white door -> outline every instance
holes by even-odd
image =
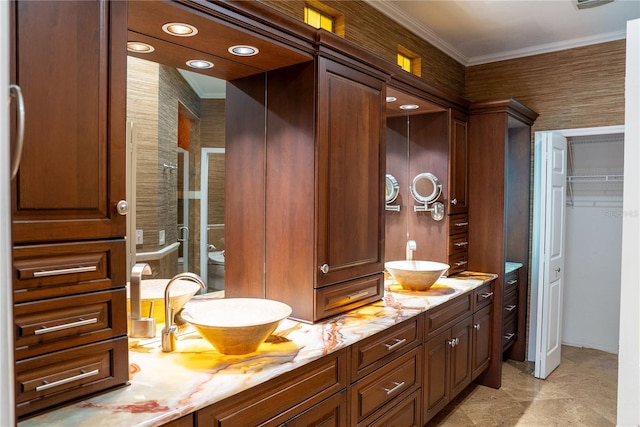
[[[538,298],[535,371],[534,376],[544,379],[560,364],[562,319],[562,302],[564,275],[564,253],[566,194],[567,141],[565,137],[552,133],[536,134],[536,144],[540,144],[542,155],[540,191],[540,244],[538,280]]]

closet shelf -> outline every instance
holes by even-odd
[[[619,183],[623,182],[623,175],[573,175],[571,176],[567,176],[567,182],[572,183],[599,183],[606,182]]]

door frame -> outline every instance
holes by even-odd
[[[209,172],[208,158],[210,154],[225,154],[225,148],[201,148],[201,160],[200,207],[200,275],[206,282],[208,279],[208,198],[208,170]]]
[[[539,263],[542,261],[537,257],[536,248],[532,247],[531,283],[529,330],[528,350],[527,359],[530,361],[536,361],[536,343],[539,319],[537,315],[538,311],[538,306],[539,288],[538,284],[539,278]],[[534,141],[546,133],[551,134],[557,134],[566,138],[570,137],[624,133],[625,125],[613,126],[567,129],[544,131],[536,131],[534,137]],[[537,173],[538,167],[542,162],[540,150],[535,149],[534,162]],[[542,230],[539,227],[539,222],[534,222],[532,232],[533,236],[539,236]],[[534,200],[534,217],[538,216],[542,213],[536,211],[540,205]],[[534,188],[534,198],[539,191]],[[534,186],[539,185],[538,181],[534,180]]]

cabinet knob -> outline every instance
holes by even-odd
[[[127,201],[125,200],[120,200],[116,205],[116,211],[121,215],[127,215],[129,211],[129,205]]]
[[[320,271],[325,274],[327,274],[329,272],[329,268],[328,264],[324,263],[320,268]]]
[[[457,205],[458,201],[457,202],[457,198],[453,198],[450,202],[452,203],[450,204]]]
[[[480,330],[480,326],[481,327],[479,323],[476,324],[474,324],[473,327],[475,330]]]

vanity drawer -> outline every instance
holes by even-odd
[[[503,327],[503,340],[502,338],[503,346],[503,351],[510,347],[515,341],[517,337],[517,320],[516,316],[510,316],[509,318],[505,319]]]
[[[126,270],[118,267],[126,264],[125,239],[107,241],[66,243],[64,244],[17,246],[13,248],[14,264],[13,286],[14,294],[14,303],[18,303],[65,296],[117,287],[124,287],[126,283]]]
[[[351,425],[355,425],[369,416],[388,403],[396,399],[401,399],[406,395],[416,390],[419,386],[419,380],[421,376],[421,347],[418,347],[358,381],[351,386],[351,413],[352,421]]]
[[[420,389],[403,399],[400,403],[393,405],[391,409],[385,411],[384,409],[380,411],[384,414],[380,417],[372,416],[374,421],[366,420],[357,426],[376,427],[386,427],[390,426],[399,427],[407,427],[422,426],[420,419],[421,414]]]
[[[449,219],[449,233],[450,235],[462,233],[468,233],[468,227],[469,223],[467,214],[458,214],[456,215],[451,215]]]
[[[407,321],[378,333],[364,340],[355,343],[352,347],[352,355],[351,359],[352,367],[352,380],[356,380],[371,372],[386,363],[389,359],[398,355],[418,345],[422,342],[422,322],[420,322],[420,316],[415,316]]]
[[[425,341],[438,334],[441,330],[462,318],[472,313],[472,293],[468,292],[434,308],[425,312],[425,330],[426,332]]]
[[[516,271],[511,272],[505,276],[504,281],[504,290],[505,294],[509,292],[518,288],[519,282],[518,270],[514,270]]]
[[[450,276],[454,274],[459,273],[467,269],[468,260],[468,256],[467,251],[449,256],[449,263],[450,267],[447,273],[447,276]]]
[[[16,359],[23,359],[57,351],[62,349],[107,339],[127,334],[126,323],[126,292],[124,288],[111,291],[105,291],[46,300],[19,304],[14,305]]]
[[[350,281],[324,287],[316,290],[316,306],[315,321],[317,321],[361,306],[381,299],[384,291],[384,277],[383,273],[379,273]]]
[[[518,291],[514,290],[506,294],[504,298],[503,311],[503,318],[507,318],[508,316],[512,316],[517,314],[518,304]]]
[[[474,312],[481,308],[493,302],[494,298],[494,288],[495,280],[491,280],[491,281],[479,287],[474,290]]]
[[[120,338],[96,343],[19,361],[16,362],[15,386],[16,390],[16,415],[20,417],[97,392],[126,383],[128,379],[127,336]],[[116,355],[125,355],[117,359]]]
[[[449,237],[449,254],[451,255],[460,253],[467,252],[468,248],[468,234],[466,233],[457,235],[453,235]]]

